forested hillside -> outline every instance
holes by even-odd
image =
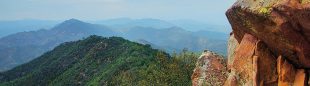
[[[118,85],[122,85],[126,86],[131,85],[164,85],[187,86],[191,84],[190,76],[195,65],[195,61],[198,56],[185,50],[179,54],[174,54],[170,55],[164,52],[154,49],[152,49],[150,45],[144,45],[129,41],[119,37],[112,37],[106,38],[94,35],[85,39],[73,42],[67,42],[60,45],[51,51],[47,52],[38,58],[32,61],[0,74],[0,86],[32,86],[36,85],[45,86],[55,86],[69,85],[73,86],[80,85],[108,85],[113,86]]]

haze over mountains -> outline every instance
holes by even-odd
[[[101,20],[93,21],[85,21],[90,23],[104,25],[112,28],[127,28],[139,26],[142,27],[150,27],[159,29],[162,28],[166,28],[173,27],[175,26],[180,27],[188,31],[199,31],[203,30],[204,31],[208,31],[219,32],[228,34],[232,30],[225,29],[231,27],[228,25],[224,25],[226,24],[221,25],[209,24],[205,22],[201,22],[192,20],[168,20],[168,21],[157,19],[147,18],[141,19],[121,18],[116,18],[114,19]],[[19,32],[29,31],[33,31],[41,29],[49,29],[61,22],[63,21],[58,20],[42,20],[30,19],[27,19],[23,20],[16,20],[4,21],[0,21],[0,28],[1,32],[0,33],[0,37],[2,37]]]
[[[126,23],[118,21],[110,22],[111,23],[105,22],[101,24],[94,24],[83,22],[79,20],[75,19],[70,19],[59,24],[50,29],[43,29],[34,31],[22,32],[6,36],[0,39],[0,55],[2,60],[0,62],[0,71],[6,70],[27,62],[41,55],[45,52],[50,50],[61,43],[81,39],[88,36],[93,35],[97,35],[106,37],[113,36],[118,36],[123,37],[132,41],[151,44],[153,48],[161,49],[171,53],[174,52],[179,52],[185,48],[191,51],[200,52],[206,49],[212,50],[223,54],[224,56],[226,53],[226,38],[227,34],[221,32],[205,31],[187,31],[180,27],[174,26],[170,23],[159,20],[152,19],[136,20],[136,22],[130,22],[126,21]],[[140,25],[138,24],[144,22],[144,23]],[[108,25],[103,25],[105,23]]]
[[[19,32],[28,31],[32,31],[40,29],[48,29],[54,26],[58,23],[60,22],[55,21],[39,20],[31,20],[27,19],[29,20],[18,20],[12,21],[14,20],[10,21],[0,21],[0,37],[2,37],[12,34]]]
[[[210,31],[228,33],[232,31],[225,28],[231,27],[228,25],[224,25],[226,24],[221,25],[211,24],[205,22],[201,22],[192,20],[167,20],[167,21],[156,19],[149,18],[141,19],[122,18],[117,18],[115,19],[111,19],[99,21],[92,21],[92,23],[102,24],[107,26],[121,28],[128,28],[138,26],[145,27],[162,28],[167,28],[177,26],[189,31],[198,31],[203,30]]]
[[[214,85],[204,82],[204,78],[209,78],[211,83],[217,83],[213,86],[220,86],[217,77],[225,76],[221,79],[226,79],[227,72],[219,72],[216,70],[227,69],[225,65],[221,65],[225,61],[228,50],[226,46],[230,46],[227,42],[228,37],[232,35],[230,28],[231,21],[228,21],[225,12],[229,6],[233,4],[234,0],[216,0],[211,2],[207,0],[0,0],[0,86],[184,86],[199,85]],[[208,69],[217,73],[208,73]]]

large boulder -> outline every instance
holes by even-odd
[[[227,86],[295,86],[308,86],[310,82],[309,80],[310,66],[310,0],[238,0],[226,13],[228,19],[231,25],[233,30],[228,42],[228,56],[227,67],[228,75],[224,85]],[[195,70],[193,77],[193,85],[201,85],[202,82],[208,82],[217,83],[212,80],[208,80],[203,72],[210,69],[203,66]],[[197,78],[201,76],[204,79],[200,83]],[[199,60],[201,64],[206,60]],[[215,73],[209,76],[217,76]],[[213,85],[223,85],[221,84],[210,84]],[[213,73],[212,71],[207,73]]]
[[[309,78],[310,58],[310,0],[238,0],[226,13],[233,30],[228,44],[228,59],[227,63],[229,72],[228,77],[225,83],[226,86],[247,86],[305,86],[309,85]]]
[[[228,19],[231,24],[235,37],[240,43],[246,33],[250,34],[255,37],[262,41],[267,45],[269,49],[271,49],[274,54],[281,55],[290,60],[292,64],[294,64],[298,67],[306,68],[310,68],[310,11],[310,7],[309,0],[238,0],[226,13]]]

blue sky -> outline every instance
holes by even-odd
[[[32,19],[55,20],[64,20],[74,18],[85,20],[99,20],[117,18],[123,17],[136,18],[151,18],[167,20],[171,20],[186,19],[206,22],[210,22],[218,24],[223,23],[228,23],[225,15],[225,11],[232,5],[235,0],[0,0],[0,20],[9,20]]]

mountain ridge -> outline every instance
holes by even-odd
[[[64,85],[70,86],[83,85],[96,85],[94,86],[103,85],[147,85],[151,84],[164,85],[190,85],[190,75],[189,75],[194,67],[194,63],[195,55],[183,53],[178,57],[176,56],[172,57],[166,53],[156,49],[152,49],[150,45],[145,45],[129,41],[120,37],[102,37],[93,35],[82,40],[67,42],[61,44],[51,51],[47,52],[38,58],[35,59],[30,62],[14,68],[8,71],[0,73],[0,86],[19,86],[21,85],[26,86],[41,85],[45,86]]]
[[[181,52],[184,48],[188,48],[191,51],[195,51],[199,52],[207,48],[214,51],[224,54],[226,53],[225,46],[226,41],[220,40],[209,39],[208,35],[202,36],[198,35],[194,32],[187,31],[182,28],[178,27],[173,27],[161,29],[155,28],[140,27],[136,27],[125,29],[118,29],[112,28],[102,25],[88,23],[75,19],[70,19],[64,22],[57,25],[50,29],[44,29],[36,31],[22,32],[14,34],[1,38],[0,39],[0,54],[2,59],[4,59],[0,61],[0,71],[6,70],[11,68],[15,66],[29,61],[41,55],[45,52],[52,49],[59,44],[64,42],[77,40],[92,35],[98,35],[107,37],[112,36],[119,36],[123,37],[132,41],[136,41],[141,39],[146,40],[152,44],[155,48],[164,49],[170,53],[177,52]],[[218,34],[220,37],[225,35]]]
[[[109,34],[105,34],[106,31],[113,32],[108,29],[100,28],[96,26],[93,26],[87,23],[81,23],[81,21],[79,25],[83,24],[82,25],[85,27],[79,27],[77,28],[82,29],[85,31],[70,30],[74,28],[70,28],[76,26],[72,25],[61,25],[60,23],[61,29],[57,28],[57,26],[51,29],[47,30],[40,30],[36,31],[22,32],[7,36],[0,39],[0,54],[2,55],[0,58],[5,60],[0,61],[1,67],[2,65],[1,70],[5,70],[15,66],[21,63],[23,63],[27,62],[49,50],[53,49],[56,46],[61,43],[80,39],[97,33],[104,34],[103,36],[113,36],[111,35],[115,33]],[[89,30],[86,29],[93,29],[93,31]],[[95,31],[99,29],[102,31]]]

